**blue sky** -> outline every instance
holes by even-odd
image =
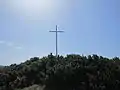
[[[59,27],[59,30],[63,30],[66,32],[64,33],[59,34],[59,54],[63,54],[62,55],[74,53],[79,54],[86,54],[84,55],[92,54],[96,54],[105,56],[109,57],[120,56],[120,34],[119,36],[120,30],[120,1],[118,0],[0,0],[0,64],[3,65],[8,65],[14,63],[19,63],[24,61],[30,58],[31,57],[38,56],[42,57],[47,55],[51,52],[55,53],[55,33],[49,33],[49,30],[55,30],[55,27],[56,23]]]

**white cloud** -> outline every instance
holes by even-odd
[[[7,42],[6,45],[9,46],[13,46],[15,45],[11,42]]]
[[[16,49],[22,49],[22,47],[18,46],[16,47],[14,48]]]
[[[23,48],[21,46],[17,46],[12,42],[11,42],[0,40],[0,44],[4,44],[4,45],[9,47],[12,48],[19,49],[19,50]]]
[[[6,42],[1,40],[0,43],[0,44],[4,44]]]

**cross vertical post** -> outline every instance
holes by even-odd
[[[57,31],[58,28],[56,24],[56,59],[58,55],[58,46],[57,48],[58,44],[57,46],[58,42],[57,40],[58,38],[57,39],[58,35],[57,33],[58,29]]]
[[[56,30],[54,31],[48,31],[51,32],[55,32],[56,34],[56,60],[58,56],[58,32],[62,33],[63,32],[65,31],[58,31],[58,26],[56,24]]]

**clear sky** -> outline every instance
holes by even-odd
[[[120,0],[0,0],[0,64],[3,65],[8,65],[14,63],[19,63],[28,59],[31,57],[38,56],[42,57],[47,55],[51,52],[55,53],[55,33],[49,33],[49,30],[55,30],[55,25],[57,24],[59,26],[59,30],[63,30],[66,32],[64,33],[59,34],[59,54],[63,54],[63,55],[72,53],[83,54],[87,55],[90,54],[96,54],[105,56],[109,57],[120,56]]]

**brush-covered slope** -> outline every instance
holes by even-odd
[[[44,57],[40,59],[37,57],[32,58],[23,63],[17,65],[15,64],[9,65],[11,66],[6,66],[2,69],[0,69],[0,90],[12,90],[21,89],[26,90],[23,88],[28,87],[34,85],[38,85],[41,87],[45,86],[44,90],[89,90],[120,90],[120,59],[116,57],[112,59],[110,59],[100,56],[95,55],[83,56],[71,54],[64,57],[59,55],[57,61],[54,55],[51,54],[46,57]]]

